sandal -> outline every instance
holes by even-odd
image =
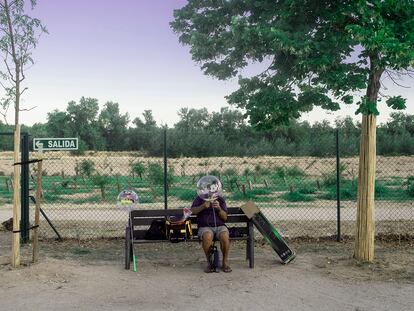
[[[223,266],[222,270],[224,271],[222,272],[228,273],[232,272],[232,270],[230,266],[229,265],[224,265],[226,266]]]
[[[206,268],[204,270],[205,273],[211,273],[216,271],[216,270],[212,265],[208,264]]]

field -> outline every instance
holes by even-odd
[[[219,158],[181,158],[168,160],[168,208],[181,208],[188,205],[196,195],[195,183],[204,173],[218,176],[223,183],[225,197],[229,205],[238,206],[243,202],[251,200],[257,203],[264,212],[281,230],[285,236],[320,236],[333,235],[336,231],[337,204],[336,183],[336,162],[335,158],[283,157],[232,158],[221,157]],[[53,221],[64,233],[64,237],[95,236],[113,237],[122,235],[122,227],[126,220],[126,214],[115,207],[117,194],[124,188],[133,188],[139,195],[141,208],[164,208],[164,180],[162,158],[148,158],[132,153],[91,153],[84,156],[72,156],[68,153],[56,152],[45,153],[43,168],[43,200],[42,207]],[[413,200],[414,196],[414,157],[378,157],[376,186],[375,191],[376,203],[377,233],[404,234],[412,232],[414,216]],[[353,235],[356,209],[358,158],[343,158],[340,167],[340,191],[343,234]],[[11,216],[12,189],[11,185],[12,163],[11,153],[0,153],[0,222]],[[43,235],[50,237],[54,233],[49,230],[43,230]],[[31,176],[35,176],[36,165],[31,165]],[[30,181],[30,188],[35,189],[34,177]],[[105,231],[99,230],[103,221],[106,226]]]

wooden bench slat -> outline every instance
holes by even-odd
[[[133,226],[147,225],[151,224],[153,220],[157,219],[162,220],[166,218],[162,216],[155,216],[153,217],[136,217],[132,219],[132,222]],[[228,215],[228,217],[226,221],[226,223],[236,223],[247,222],[248,220],[247,216],[243,215]],[[194,225],[196,222],[196,216],[191,216],[191,220]]]
[[[149,217],[166,216],[170,216],[174,215],[176,216],[180,216],[184,213],[182,209],[175,209],[153,210],[147,209],[145,210],[135,210],[131,211],[131,215],[133,218],[136,217]],[[240,208],[234,207],[229,207],[228,210],[228,214],[231,215],[244,215]]]
[[[141,239],[137,238],[132,241],[134,244],[153,243],[161,243],[165,242],[172,243],[168,240],[151,240]],[[231,237],[230,240],[233,241],[237,241],[235,240],[242,241],[248,240],[248,239],[247,235],[242,237]],[[200,242],[200,240],[196,237],[185,241],[186,242]],[[184,242],[180,242],[178,243],[182,243]]]

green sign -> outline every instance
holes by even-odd
[[[77,150],[78,148],[78,138],[34,138],[33,141],[33,150],[37,150],[41,149],[46,151],[51,150]]]

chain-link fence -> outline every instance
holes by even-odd
[[[319,237],[337,235],[339,216],[341,235],[354,235],[358,178],[358,156],[342,158],[337,166],[335,133],[332,133],[332,152],[324,157],[303,156],[299,157],[275,156],[245,157],[169,158],[164,163],[164,158],[146,157],[134,152],[110,152],[89,153],[83,156],[74,156],[67,152],[45,152],[43,166],[43,196],[42,209],[63,238],[122,237],[128,214],[116,208],[116,199],[119,192],[126,188],[134,189],[140,197],[139,208],[148,209],[180,208],[189,206],[196,195],[195,184],[202,175],[209,174],[219,177],[223,184],[225,198],[229,206],[238,206],[249,200],[254,201],[285,237],[307,236]],[[375,188],[376,200],[376,234],[412,234],[414,227],[414,156],[402,156],[388,157],[378,156]],[[12,216],[12,181],[11,174],[13,161],[11,153],[2,153],[0,160],[0,221]],[[55,233],[42,217],[41,234],[45,237],[54,237]],[[35,165],[31,165],[31,178],[30,187],[34,195]],[[337,200],[337,175],[340,175],[340,201]],[[167,146],[179,143],[167,138]],[[346,145],[347,141],[340,136],[340,145]],[[34,205],[30,205],[30,213],[32,218]],[[167,175],[163,175],[166,163]],[[314,144],[319,144],[316,137]]]

